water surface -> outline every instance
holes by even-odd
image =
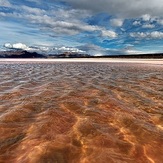
[[[5,62],[0,62],[0,162],[13,163],[56,163],[132,163],[161,163],[163,159],[163,65],[151,64],[129,63],[91,63],[31,62]]]

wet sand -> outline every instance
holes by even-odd
[[[0,62],[0,162],[9,163],[37,163],[52,163],[56,162],[61,163],[123,163],[161,163],[163,159],[163,66],[162,61],[149,61],[144,63],[131,60],[131,62],[124,60],[119,61],[101,60],[98,63],[94,60],[86,62],[84,60],[76,62],[78,60],[69,61],[69,59],[60,61],[43,59],[37,60],[2,59]]]

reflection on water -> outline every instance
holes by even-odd
[[[20,63],[22,62],[13,63],[1,62],[0,65],[0,162],[13,163],[24,163],[28,162],[33,163],[65,163],[126,163],[161,163],[163,159],[163,67],[160,65],[155,65],[124,63],[52,63]]]

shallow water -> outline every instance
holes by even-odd
[[[20,62],[0,62],[0,162],[13,163],[56,163],[132,163],[161,163],[163,159],[163,65],[158,65],[126,63],[68,63]]]

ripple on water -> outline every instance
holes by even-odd
[[[17,62],[13,63],[1,62],[0,65],[0,143],[0,162],[28,162],[33,163],[38,162],[42,163],[47,162],[55,162],[64,163],[68,162],[103,163],[107,162],[112,163],[122,162],[135,163],[160,163],[163,159],[163,94],[162,90],[163,80],[163,75],[162,66],[142,64],[116,63],[47,63],[41,62],[31,63],[27,62],[25,63]]]

